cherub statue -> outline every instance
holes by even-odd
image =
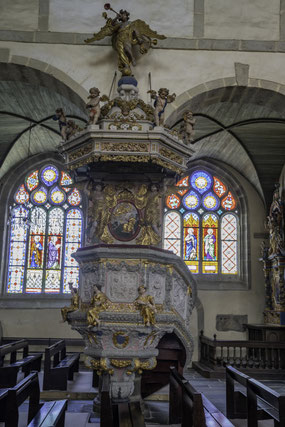
[[[125,10],[121,9],[119,13],[112,9],[110,4],[106,3],[104,6],[105,10],[110,10],[117,15],[114,19],[108,17],[106,12],[103,12],[102,16],[106,19],[106,24],[102,27],[98,33],[94,33],[92,38],[84,40],[86,43],[90,43],[94,41],[100,40],[108,36],[112,36],[112,45],[118,55],[118,68],[122,73],[123,76],[131,76],[132,74],[131,65],[135,66],[136,64],[133,48],[135,45],[139,45],[139,50],[141,54],[146,53],[152,45],[158,44],[156,39],[165,39],[165,35],[160,35],[155,31],[151,30],[149,26],[142,20],[129,21],[129,12]]]
[[[90,95],[88,97],[89,100],[85,107],[89,110],[89,124],[96,124],[99,118],[101,109],[100,108],[100,92],[98,88],[94,87],[89,90]]]
[[[163,126],[164,122],[164,114],[167,104],[173,102],[176,98],[176,94],[169,95],[169,90],[166,88],[160,88],[157,95],[157,92],[153,90],[147,92],[151,94],[151,98],[155,100],[154,103],[154,112],[155,126]]]
[[[57,108],[53,117],[53,120],[58,121],[60,133],[64,141],[67,139],[66,134],[67,122],[66,117],[62,108]]]
[[[90,329],[94,326],[99,325],[100,322],[99,319],[100,312],[106,310],[108,307],[108,301],[109,301],[106,295],[97,288],[97,286],[94,286],[94,294],[91,301],[91,307],[93,307],[89,309],[87,313],[87,321]]]
[[[64,307],[61,310],[62,317],[64,323],[67,319],[68,312],[69,313],[75,311],[79,309],[80,302],[80,298],[78,293],[78,289],[72,286],[73,285],[71,281],[69,284],[69,288],[71,291],[72,299],[71,297],[71,302],[70,306]]]
[[[155,315],[157,311],[155,305],[154,300],[152,296],[146,294],[146,290],[145,286],[139,286],[138,291],[139,295],[134,302],[135,306],[139,310],[144,322],[145,326],[150,326],[150,325],[154,326],[156,322]]]
[[[95,125],[97,122],[99,118],[101,110],[100,105],[100,101],[107,101],[110,99],[105,95],[104,94],[101,98],[100,96],[100,92],[98,88],[94,87],[89,90],[90,96],[89,94],[88,99],[90,99],[86,105],[86,107],[89,111],[89,124]]]
[[[78,132],[80,131],[80,129],[78,125],[72,120],[68,120],[67,122],[66,133],[66,140],[68,140]]]
[[[193,117],[193,113],[190,111],[186,111],[183,116],[183,121],[181,124],[179,132],[183,139],[186,144],[190,143],[193,138],[195,132],[194,131],[194,126],[196,122],[195,118]]]

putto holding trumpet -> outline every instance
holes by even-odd
[[[100,40],[108,36],[112,36],[112,45],[118,55],[118,68],[122,73],[123,76],[131,76],[132,74],[131,65],[135,66],[136,64],[134,53],[134,46],[138,44],[140,53],[143,54],[147,52],[151,46],[158,44],[156,39],[165,39],[165,35],[160,35],[149,27],[145,22],[139,19],[132,21],[128,20],[130,15],[128,11],[122,9],[118,12],[111,8],[111,4],[107,3],[104,6],[105,10],[110,10],[117,15],[114,19],[108,17],[106,12],[103,12],[102,16],[106,19],[106,23],[98,33],[94,33],[93,37],[85,40],[86,43],[91,43],[94,41]]]

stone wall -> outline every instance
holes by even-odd
[[[202,38],[217,40],[240,40],[275,41],[284,39],[284,0],[273,0],[269,2],[265,0],[241,0],[237,2],[233,0],[159,0],[155,2],[148,1],[142,2],[138,0],[121,0],[118,4],[114,5],[115,9],[127,9],[131,15],[131,21],[139,18],[149,22],[153,28],[171,38],[197,39]],[[58,32],[58,39],[65,40],[71,39],[71,33],[82,34],[91,33],[102,26],[102,13],[103,3],[90,0],[40,0],[15,1],[0,0],[1,11],[0,30],[5,31],[5,37],[9,36],[10,31],[32,32],[36,31],[49,31],[49,37]]]

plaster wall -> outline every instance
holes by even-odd
[[[280,0],[272,0],[269,2],[266,0],[241,0],[237,1],[233,0],[205,0],[204,34],[206,38],[222,38],[237,39],[264,40],[277,40],[279,37],[279,22]]]
[[[148,99],[147,90],[149,90],[148,73],[152,73],[152,86],[155,90],[161,87],[167,87],[179,96],[189,89],[220,78],[221,86],[225,86],[223,79],[235,76],[235,62],[249,64],[249,78],[267,80],[270,87],[270,81],[285,85],[285,76],[283,72],[284,64],[284,55],[280,53],[258,52],[216,51],[200,51],[165,49],[153,49],[142,58],[138,58],[138,66],[133,70],[138,81],[141,96],[145,101]],[[70,79],[82,87],[81,96],[86,95],[89,88],[95,85],[100,88],[101,93],[109,93],[116,66],[116,55],[110,46],[92,46],[40,44],[12,42],[1,42],[1,47],[9,49],[9,62],[22,64],[36,68],[47,73],[54,73],[54,68],[60,71],[56,77],[71,86]],[[74,89],[78,92],[78,86]]]
[[[279,23],[282,12],[282,1],[278,0],[250,0],[236,0],[159,0],[155,1],[123,0],[111,5],[117,10],[126,9],[131,13],[130,20],[140,19],[145,20],[154,29],[160,33],[173,37],[190,38],[196,35],[207,38],[220,39],[279,40]],[[90,0],[28,0],[24,2],[20,0],[15,0],[11,2],[7,0],[0,0],[1,17],[0,22],[0,29],[19,30],[33,30],[42,29],[55,32],[90,33],[98,30],[105,24],[102,17],[103,3]],[[111,11],[108,16],[116,17]],[[43,24],[43,17],[47,18]]]
[[[263,203],[252,185],[239,174],[231,168],[229,168],[245,192],[247,197],[248,209],[249,242],[250,246],[249,259],[245,262],[249,262],[251,267],[250,284],[250,289],[242,291],[238,290],[234,291],[227,290],[221,291],[206,291],[202,290],[198,291],[198,296],[204,308],[204,334],[209,337],[213,337],[213,334],[217,334],[218,339],[246,339],[246,334],[232,331],[224,332],[216,330],[216,314],[235,314],[248,315],[248,323],[263,323],[263,317],[262,313],[264,308],[265,295],[264,288],[264,278],[261,263],[257,260],[260,256],[260,245],[263,238],[256,237],[259,233],[264,234],[264,229],[265,209]]]
[[[23,3],[23,0],[16,0],[10,1],[4,0],[0,0],[0,29],[19,30],[28,31],[32,30],[36,30],[38,27],[39,0],[25,0]]]

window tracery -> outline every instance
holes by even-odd
[[[204,170],[197,170],[183,178],[177,183],[177,187],[187,187],[167,196],[165,202],[164,233],[164,248],[183,258],[188,268],[193,274],[210,275],[226,275],[237,276],[239,272],[238,254],[239,250],[239,205],[232,189],[221,179]]]
[[[7,294],[14,294],[24,293],[33,294],[43,293],[48,294],[70,293],[68,283],[72,282],[74,287],[78,287],[79,279],[79,267],[72,255],[81,245],[83,220],[81,206],[82,198],[78,188],[65,187],[73,183],[72,179],[68,173],[59,170],[56,166],[49,164],[40,169],[32,171],[18,188],[14,196],[14,203],[10,210],[9,247],[9,257],[7,281]]]

